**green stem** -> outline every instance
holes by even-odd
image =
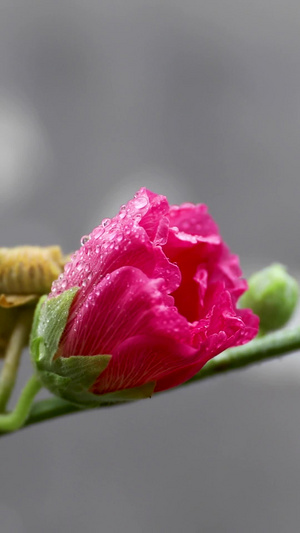
[[[20,314],[20,315],[12,333],[6,350],[5,357],[0,377],[0,413],[4,413],[9,399],[13,390],[16,380],[17,373],[23,348],[25,347],[27,343],[32,321],[32,316],[33,312],[32,309],[27,309]]]
[[[291,330],[285,330],[276,332],[262,337],[258,337],[249,343],[245,345],[229,349],[225,351],[215,358],[209,361],[196,375],[183,385],[187,385],[216,375],[222,373],[238,369],[279,356],[283,356],[295,351],[300,350],[300,328],[298,327]]]
[[[212,377],[224,372],[235,370],[278,356],[282,356],[294,351],[300,350],[300,328],[296,328],[292,330],[285,330],[268,335],[264,337],[257,338],[251,342],[245,345],[227,350],[215,358],[208,362],[202,370],[182,386],[188,385],[207,378]],[[57,397],[53,397],[46,400],[42,400],[37,402],[33,405],[25,424],[27,426],[54,418],[73,413],[80,412],[85,410]],[[16,429],[21,428],[26,418],[25,416],[22,423]],[[14,412],[10,415],[3,415],[2,419],[8,416],[14,415]],[[0,431],[1,429],[1,415],[0,417]]]
[[[36,395],[39,391],[41,389],[42,385],[39,379],[36,375],[33,375],[28,381],[20,395],[18,402],[15,408],[12,412],[5,414],[0,414],[0,433],[5,433],[15,431],[21,428],[24,424],[27,418],[31,408],[33,400]]]
[[[82,411],[87,409],[78,407],[58,397],[52,397],[34,403],[31,410],[28,418],[25,423],[25,427],[26,426],[38,423],[47,420],[61,416],[73,413]]]

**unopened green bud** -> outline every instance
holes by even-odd
[[[280,264],[274,264],[252,275],[248,281],[249,289],[241,298],[239,303],[242,308],[250,308],[260,317],[260,332],[264,333],[281,328],[286,324],[291,317],[296,307],[298,299],[298,282],[288,274],[285,267]]]

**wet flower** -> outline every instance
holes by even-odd
[[[31,342],[32,358],[44,384],[54,393],[81,405],[95,405],[104,401],[150,396],[154,392],[162,391],[178,385],[189,379],[203,367],[206,362],[227,348],[246,343],[256,335],[258,330],[258,318],[248,309],[236,309],[237,300],[247,288],[247,282],[240,278],[241,272],[237,256],[230,253],[205,205],[187,203],[180,206],[170,206],[166,198],[142,188],[112,220],[106,219],[88,236],[84,236],[81,247],[65,266],[64,272],[53,284],[49,297],[39,305],[34,324]]]

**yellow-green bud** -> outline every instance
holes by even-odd
[[[297,281],[288,274],[285,267],[280,264],[274,264],[252,275],[248,281],[249,289],[240,299],[240,306],[244,308],[250,308],[260,317],[260,332],[264,333],[281,328],[286,324],[291,317],[297,305],[299,289]]]

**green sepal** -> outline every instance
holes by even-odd
[[[99,400],[97,396],[91,393],[86,389],[78,383],[76,383],[69,377],[64,377],[54,373],[46,371],[41,371],[39,375],[42,382],[52,393],[70,402],[82,407],[95,407],[99,406]]]
[[[34,361],[41,360],[41,355],[40,351],[36,349],[35,342],[37,338],[42,338],[45,346],[43,357],[47,359],[47,363],[51,364],[52,360],[56,353],[59,345],[59,342],[66,325],[69,313],[70,307],[77,292],[79,290],[77,286],[64,292],[60,295],[51,299],[43,297],[40,300],[37,306],[35,313],[31,335],[30,344],[32,357]]]
[[[49,371],[41,371],[39,374],[41,380],[46,387],[54,394],[70,402],[82,407],[98,407],[134,401],[151,397],[155,387],[155,382],[151,382],[139,387],[118,391],[101,395],[97,395],[90,392],[79,383],[74,381],[71,377],[65,377]]]
[[[98,377],[108,365],[112,355],[100,354],[102,355],[84,356],[71,356],[67,358],[60,357],[53,361],[52,365],[52,369],[59,375],[70,378],[74,384],[79,384],[87,389],[93,385]]]
[[[98,397],[88,390],[93,384],[109,363],[111,356],[105,354],[89,356],[56,357],[60,340],[68,319],[70,307],[79,288],[75,287],[54,298],[49,299],[42,297],[37,306],[34,318],[30,342],[31,354],[34,366],[44,385],[54,394],[80,405],[91,406],[99,404]]]
[[[53,298],[42,297],[37,306],[34,318],[30,341],[31,357],[36,370],[44,386],[54,394],[66,400],[82,407],[94,407],[132,401],[151,397],[155,387],[155,382],[151,382],[142,386],[118,391],[101,395],[94,394],[89,390],[108,365],[112,356],[107,354],[93,355],[80,355],[65,357],[57,356],[60,339],[67,323],[70,307],[79,288],[75,287]]]

